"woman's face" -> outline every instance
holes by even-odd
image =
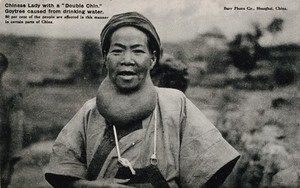
[[[139,30],[134,27],[121,27],[112,34],[111,39],[109,50],[107,54],[106,61],[106,66],[108,71],[108,75],[113,84],[121,91],[131,91],[136,90],[142,86],[147,79],[151,79],[150,76],[150,71],[153,67],[155,63],[155,56],[149,51],[148,46],[147,38],[146,34]]]

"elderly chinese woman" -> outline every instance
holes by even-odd
[[[160,59],[161,53],[161,44],[159,36],[153,24],[144,16],[136,12],[129,12],[113,16],[104,27],[100,36],[102,51],[108,73],[100,85],[96,97],[88,100],[76,114],[61,131],[54,143],[49,165],[45,173],[46,180],[54,187],[199,187],[204,186],[211,187],[220,186],[231,172],[239,157],[239,153],[225,140],[217,129],[181,91],[175,89],[161,88],[154,86],[150,76],[150,71]]]

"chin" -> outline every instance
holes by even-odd
[[[131,92],[135,91],[139,89],[139,85],[117,85],[119,84],[116,85],[119,90],[119,91],[128,93]]]

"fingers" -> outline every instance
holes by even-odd
[[[92,187],[102,188],[106,187],[104,188],[129,188],[131,187],[123,184],[127,183],[130,179],[119,179],[113,178],[109,178],[107,179],[99,179],[94,181],[90,181],[89,184],[89,186],[85,186],[85,187],[89,187],[93,188]]]
[[[134,188],[134,187],[127,185],[122,185],[130,181],[130,179],[119,179],[115,178],[114,180],[117,185],[117,187],[124,188]]]
[[[134,187],[120,184],[113,184],[115,185],[111,185],[110,188],[136,188]]]
[[[131,179],[122,179],[114,178],[114,183],[117,183],[122,184],[126,183]]]

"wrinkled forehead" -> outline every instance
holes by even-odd
[[[148,42],[149,38],[146,33],[135,27],[129,26],[125,26],[127,27],[122,27],[113,32],[110,39],[110,45],[114,44],[112,43],[120,42],[128,44],[135,44],[148,45]]]

